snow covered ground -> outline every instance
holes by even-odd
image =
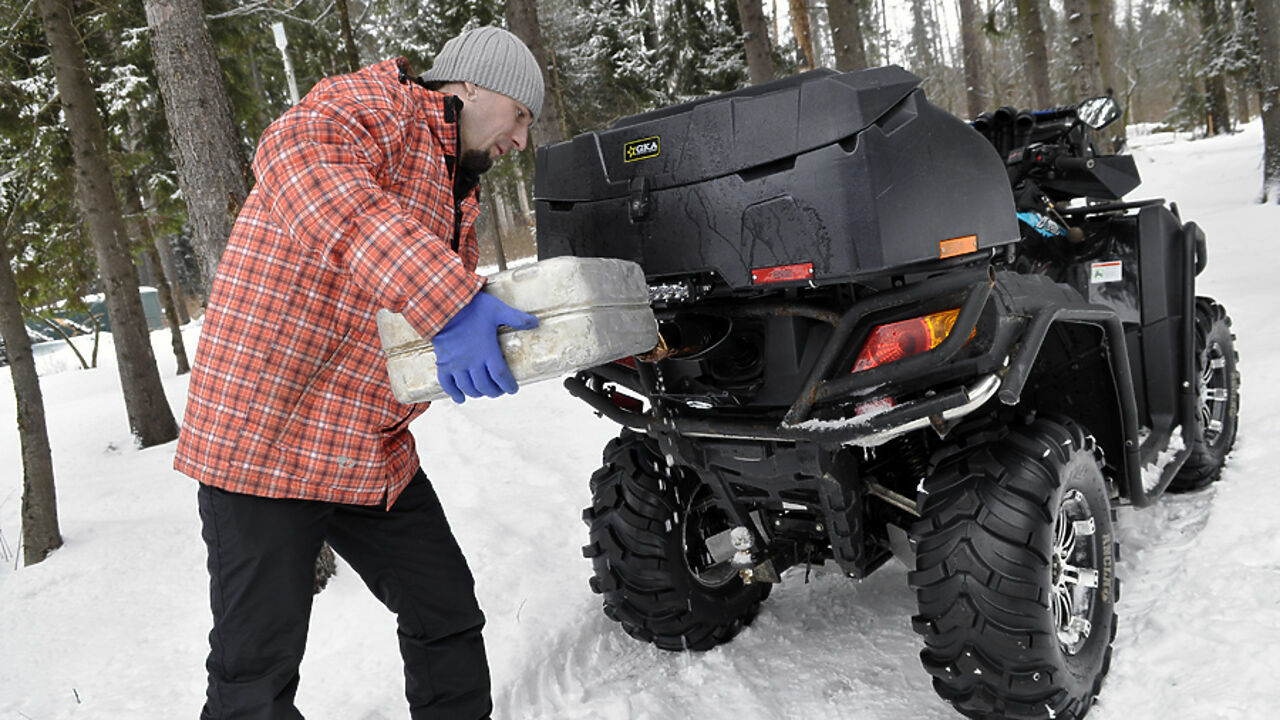
[[[632,640],[599,612],[599,598],[589,591],[580,511],[589,501],[586,481],[615,429],[551,382],[524,388],[512,399],[433,407],[414,427],[423,457],[474,570],[485,611],[498,718],[594,719],[666,718],[940,720],[960,717],[935,696],[917,658],[919,643],[908,626],[914,605],[901,564],[892,563],[860,584],[836,577],[788,575],[766,603],[756,623],[730,645],[703,654],[669,654]],[[1276,717],[1280,703],[1280,484],[1274,477],[1280,457],[1280,331],[1274,318],[1280,273],[1280,208],[1252,203],[1260,184],[1261,131],[1256,122],[1236,136],[1191,142],[1165,135],[1139,136],[1138,163],[1148,181],[1136,195],[1169,197],[1207,230],[1211,258],[1199,292],[1220,298],[1234,317],[1244,383],[1240,437],[1221,483],[1201,494],[1168,498],[1154,509],[1120,512],[1122,615],[1112,671],[1092,719],[1174,718],[1186,720]],[[0,505],[0,720],[77,718],[147,720],[196,717],[202,701],[209,612],[194,483],[170,470],[174,445],[136,451],[129,436],[111,350],[102,348],[103,368],[82,372],[67,351],[41,354],[42,384],[51,431],[64,547],[37,567],[19,567],[21,467],[12,401],[0,406]],[[354,573],[344,567],[317,600],[297,704],[309,718],[374,720],[405,717],[393,619],[368,593]],[[188,379],[175,376],[166,332],[152,335],[171,404],[180,417]],[[188,327],[189,352],[199,331]]]

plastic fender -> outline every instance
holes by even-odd
[[[1115,390],[1119,435],[1104,445],[1121,449],[1123,457],[1115,466],[1120,476],[1115,479],[1120,495],[1134,505],[1146,506],[1155,500],[1143,488],[1140,459],[1139,424],[1133,377],[1123,327],[1113,310],[1101,306],[1089,304],[1075,289],[1040,276],[1023,276],[1001,273],[998,283],[1000,301],[1010,315],[1029,316],[1006,371],[998,396],[1002,403],[1010,406],[1017,405],[1050,331],[1057,325],[1082,325],[1101,330],[1106,344],[1105,353]]]

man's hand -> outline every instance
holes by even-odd
[[[532,329],[539,324],[536,317],[513,308],[482,290],[467,305],[446,323],[432,339],[436,355],[438,380],[443,390],[457,403],[463,403],[466,397],[498,397],[505,393],[516,393],[518,385],[507,365],[497,340],[497,328],[503,324],[518,330]]]

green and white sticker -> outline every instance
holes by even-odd
[[[1090,283],[1094,284],[1115,282],[1123,280],[1123,270],[1122,261],[1117,260],[1115,261],[1097,262],[1090,265]]]

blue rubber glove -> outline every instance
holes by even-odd
[[[538,318],[515,309],[488,293],[480,292],[431,339],[436,355],[438,381],[444,391],[457,403],[462,404],[466,397],[498,397],[504,393],[515,393],[519,387],[508,367],[497,340],[497,330],[502,324],[518,330],[532,329],[538,325]]]

